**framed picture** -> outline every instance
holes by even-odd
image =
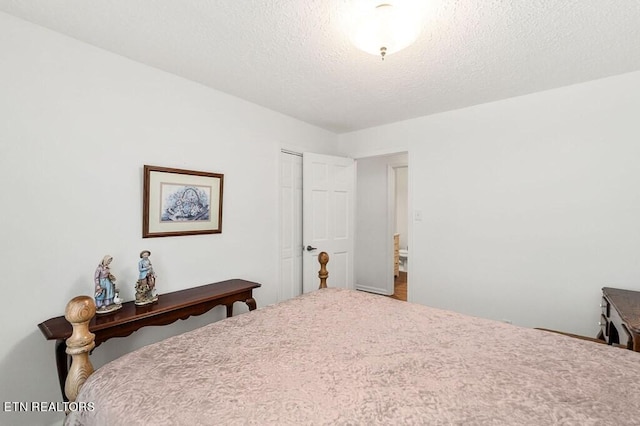
[[[222,227],[223,174],[177,169],[144,165],[143,207],[143,238],[191,235],[221,233]]]

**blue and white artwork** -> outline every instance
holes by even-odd
[[[162,201],[160,222],[210,221],[210,210],[211,190],[211,186],[196,186],[192,185],[188,186],[177,184],[162,183],[161,188],[161,197]]]

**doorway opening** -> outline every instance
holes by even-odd
[[[351,288],[407,300],[409,248],[408,213],[408,154],[404,153],[358,159],[353,176],[355,187],[355,215],[349,219],[350,190],[338,189],[334,198],[335,202],[326,203],[326,208],[320,209],[328,214],[315,214],[320,220],[316,231],[317,241],[303,236],[304,199],[305,183],[303,157],[318,154],[304,154],[282,150],[280,158],[280,286],[277,300],[286,300],[305,292],[303,283],[307,277],[315,285],[318,265],[314,261],[310,278],[304,271],[305,247],[329,252],[331,258],[330,285]],[[332,227],[336,235],[350,238],[353,245],[347,250],[327,250],[323,245],[324,230]],[[307,182],[324,175],[320,171],[330,169],[321,165],[323,159],[333,159],[328,156],[320,156],[316,171]],[[339,172],[332,181],[347,181],[350,174],[339,171],[349,168],[332,166],[331,170]],[[318,200],[332,199],[320,193]],[[351,261],[343,253],[353,252]],[[341,212],[344,217],[341,221],[336,215]],[[399,244],[393,244],[395,233]],[[317,200],[315,206],[325,206]]]
[[[362,158],[357,159],[356,198],[356,242],[355,257],[356,289],[393,297],[396,292],[396,281],[399,281],[398,298],[407,299],[408,235],[408,153],[396,154]],[[402,278],[400,274],[401,262],[402,259]],[[402,258],[400,254],[402,248]]]

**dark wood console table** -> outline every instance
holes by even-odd
[[[605,287],[602,289],[601,316],[600,323],[601,329],[599,333],[598,338],[605,341],[609,344],[622,346],[635,351],[640,352],[640,292],[614,288]]]
[[[112,313],[94,316],[89,325],[89,330],[95,334],[95,347],[113,337],[125,337],[145,326],[158,326],[170,324],[180,319],[184,320],[191,316],[204,314],[216,306],[225,304],[228,318],[233,315],[233,303],[238,302],[245,302],[250,310],[256,309],[256,302],[252,295],[253,289],[262,286],[258,283],[237,279],[232,279],[225,281],[201,286],[165,294],[161,294],[157,302],[149,305],[141,306],[136,306],[133,301],[124,303],[121,309]],[[69,371],[70,359],[66,353],[66,339],[71,336],[73,326],[62,316],[49,319],[39,324],[39,328],[47,340],[56,340],[55,353],[58,375],[63,398],[67,401],[64,391],[65,381]]]

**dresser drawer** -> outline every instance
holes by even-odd
[[[611,304],[610,303],[605,297],[602,297],[600,305],[602,313],[602,315],[608,318],[610,315]]]
[[[600,319],[599,324],[601,328],[602,335],[604,336],[606,341],[608,342],[609,332],[609,322],[607,317],[603,315],[601,315]]]

